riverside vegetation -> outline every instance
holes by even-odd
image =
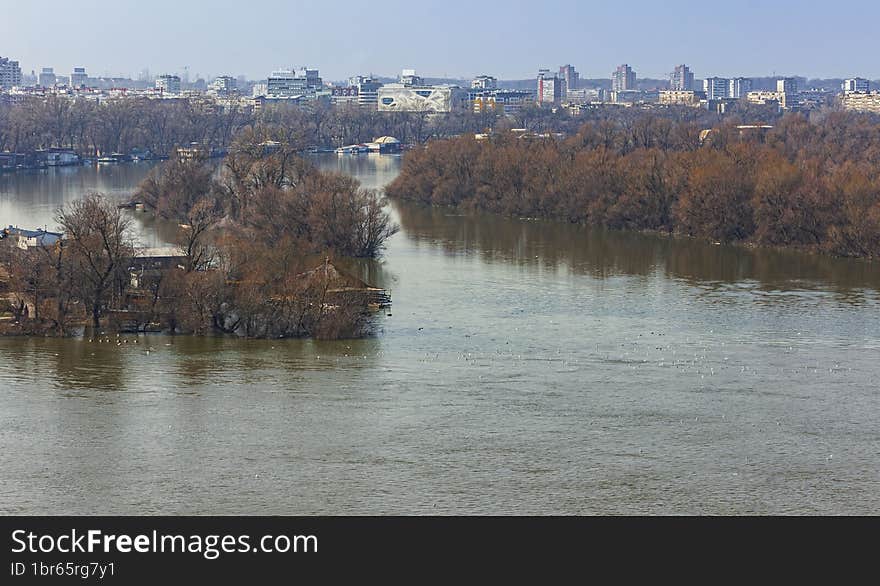
[[[65,238],[55,247],[36,247],[25,251],[9,246],[0,247],[8,275],[4,300],[15,324],[7,332],[66,335],[86,321],[95,329],[118,329],[123,321],[139,329],[150,323],[170,332],[203,333],[233,333],[250,337],[306,337],[329,338],[357,337],[369,331],[368,299],[355,292],[335,291],[331,277],[340,277],[323,259],[331,257],[379,257],[386,239],[398,230],[384,210],[381,193],[362,188],[354,178],[320,171],[296,154],[297,150],[276,126],[245,127],[238,135],[219,171],[204,159],[177,159],[164,164],[144,181],[133,197],[162,220],[178,226],[179,254],[170,267],[146,266],[134,285],[132,267],[138,264],[130,213],[99,194],[90,195],[58,211],[57,219]],[[318,264],[326,270],[308,270]]]
[[[497,133],[488,140],[479,141],[470,136],[432,142],[406,155],[400,176],[385,189],[389,197],[517,216],[550,218],[617,229],[662,231],[722,242],[739,242],[799,248],[850,257],[880,257],[880,124],[870,116],[829,112],[812,120],[797,114],[786,115],[770,129],[742,128],[730,121],[705,132],[697,124],[646,115],[626,124],[612,120],[589,122],[565,140],[518,137],[512,133]]]

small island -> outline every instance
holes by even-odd
[[[0,321],[0,334],[70,336],[88,330],[97,334],[150,331],[207,335],[228,334],[257,338],[308,337],[330,339],[358,337],[370,333],[374,311],[391,303],[388,293],[340,269],[340,261],[381,256],[386,239],[398,231],[384,207],[383,195],[363,187],[352,177],[320,171],[300,155],[301,150],[272,125],[257,125],[240,131],[219,169],[202,154],[187,148],[148,175],[128,202],[113,201],[96,192],[57,210],[58,232],[5,229],[0,240],[0,300],[8,317]],[[137,246],[133,233],[134,215],[132,210],[143,210],[176,232],[174,246],[152,249]]]

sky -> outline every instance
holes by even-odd
[[[274,69],[308,66],[319,69],[325,81],[346,79],[357,74],[397,76],[402,68],[415,68],[421,76],[467,78],[485,73],[504,79],[533,78],[538,70],[572,63],[584,78],[608,78],[617,64],[629,63],[640,77],[666,78],[677,63],[688,63],[696,77],[798,75],[810,77],[880,77],[880,64],[876,43],[880,4],[875,0],[838,0],[832,3],[809,0],[738,0],[734,2],[678,0],[579,1],[381,0],[255,0],[111,0],[43,1],[0,0],[0,55],[20,61],[24,73],[52,66],[58,74],[68,74],[74,66],[85,66],[89,74],[135,77],[146,68],[152,75],[189,72],[190,79],[227,74],[263,80]]]

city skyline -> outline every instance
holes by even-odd
[[[0,54],[20,61],[23,74],[53,66],[57,74],[66,75],[76,66],[85,66],[93,76],[136,77],[146,68],[153,75],[172,73],[209,78],[226,74],[263,80],[273,69],[307,66],[320,68],[326,80],[339,80],[361,73],[393,78],[403,68],[416,68],[423,76],[464,79],[487,73],[502,79],[528,79],[541,67],[575,64],[583,79],[608,79],[615,66],[629,62],[642,78],[667,79],[675,64],[686,63],[697,77],[763,77],[796,75],[814,78],[880,77],[880,66],[872,60],[870,20],[880,15],[880,7],[861,0],[846,0],[821,18],[803,9],[803,3],[782,1],[770,6],[748,0],[722,16],[708,13],[700,3],[683,0],[658,5],[638,2],[623,28],[600,25],[620,17],[617,7],[560,1],[540,6],[516,2],[518,9],[501,14],[486,7],[454,2],[413,12],[410,3],[388,0],[380,11],[365,3],[336,3],[334,14],[344,14],[346,18],[328,22],[324,4],[301,2],[295,8],[277,0],[266,0],[263,10],[241,14],[240,4],[224,0],[213,3],[209,13],[202,7],[157,0],[151,3],[120,2],[113,5],[86,0],[75,5],[59,4],[51,7],[22,4],[8,7],[0,29]],[[685,14],[694,33],[670,36],[665,32]],[[543,17],[565,14],[566,18],[552,19],[558,33],[547,37],[536,24]],[[846,44],[828,42],[846,30]],[[467,6],[467,16],[480,27],[468,26],[460,8]],[[708,38],[728,38],[731,42],[706,44]],[[504,50],[477,51],[478,46],[497,46]],[[857,10],[862,18],[853,21],[848,7]]]

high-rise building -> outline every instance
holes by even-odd
[[[218,96],[229,96],[237,91],[237,81],[234,77],[228,76],[218,76],[211,84],[210,91]]]
[[[740,99],[746,97],[752,90],[752,80],[749,78],[738,77],[729,80],[728,95],[729,98]]]
[[[694,75],[686,65],[682,64],[675,67],[674,71],[670,76],[670,89],[673,91],[692,91],[694,83]]]
[[[47,67],[42,69],[38,77],[38,85],[42,87],[48,88],[52,87],[56,85],[56,77],[53,68]]]
[[[619,65],[612,75],[612,91],[617,92],[636,90],[636,72],[632,70],[628,64]]]
[[[540,105],[558,104],[565,94],[564,84],[566,82],[556,74],[551,74],[549,69],[543,69],[539,71],[537,78],[537,103]]]
[[[790,94],[798,94],[797,79],[790,77],[782,78],[777,80],[777,92],[784,92]]]
[[[166,94],[173,95],[180,94],[181,90],[181,78],[176,75],[165,74],[158,77],[155,82],[155,87],[163,93]]]
[[[74,88],[79,88],[84,87],[87,83],[88,78],[84,67],[74,67],[73,71],[70,76],[70,86]]]
[[[714,77],[710,77],[703,80],[703,89],[706,94],[706,99],[711,100],[720,100],[728,97],[730,80],[726,78]]]
[[[22,76],[20,67],[18,61],[13,61],[4,57],[0,57],[0,88],[8,89],[22,84]]]
[[[870,81],[867,79],[856,77],[857,78],[848,79],[843,82],[842,88],[845,93],[870,93]]]
[[[497,78],[491,76],[485,75],[481,75],[472,80],[471,87],[473,89],[477,89],[486,90],[493,89],[497,88]]]
[[[575,90],[579,89],[579,75],[574,66],[567,64],[559,68],[559,76],[564,80],[565,84],[566,90]]]

